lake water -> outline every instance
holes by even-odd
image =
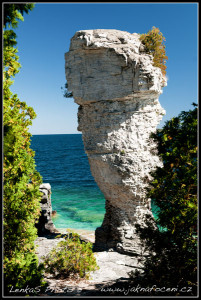
[[[51,197],[52,201],[52,208],[57,211],[57,216],[52,220],[57,228],[74,228],[79,229],[94,230],[102,224],[103,219],[105,212],[105,199],[94,180],[91,174],[87,156],[85,153],[81,134],[62,134],[60,135],[33,135],[32,140],[31,147],[35,152],[36,169],[39,171],[43,178],[43,183],[50,183],[52,189],[52,193]]]
[[[43,183],[50,183],[52,189],[52,193],[51,197],[52,201],[52,208],[57,211],[56,217],[52,218],[56,228],[72,228],[79,229],[94,230],[98,227],[101,226],[105,212],[105,200],[103,194],[99,189],[91,174],[87,156],[84,151],[84,147],[81,134],[58,134],[56,135],[33,135],[32,138],[31,147],[35,152],[36,169],[39,171],[43,178]]]

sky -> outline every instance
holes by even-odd
[[[73,98],[64,98],[61,87],[64,87],[66,81],[65,74],[65,65],[64,54],[69,51],[70,41],[76,31],[92,29],[115,29],[135,33],[146,33],[154,26],[159,28],[166,39],[166,53],[168,57],[167,66],[167,74],[168,82],[159,98],[161,106],[166,110],[166,114],[157,128],[162,128],[165,122],[178,114],[182,111],[192,109],[192,103],[197,102],[198,94],[198,6],[197,2],[181,3],[139,3],[135,2],[89,3],[66,3],[47,2],[43,3],[36,3],[34,8],[28,15],[24,15],[24,22],[19,21],[19,26],[15,31],[17,35],[19,61],[23,67],[16,76],[12,88],[12,93],[17,93],[21,101],[25,101],[28,105],[33,107],[37,115],[30,129],[31,134],[72,134],[77,133],[77,115],[78,107]]]

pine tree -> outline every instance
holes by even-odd
[[[153,26],[151,30],[144,34],[141,34],[140,39],[144,46],[144,51],[147,53],[152,55],[153,57],[153,65],[160,68],[164,77],[166,74],[166,62],[168,58],[166,55],[165,44],[164,45],[165,39],[165,38],[158,28],[157,28]]]

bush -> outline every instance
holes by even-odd
[[[158,28],[157,28],[153,26],[151,30],[147,33],[145,34],[141,34],[140,39],[144,46],[144,48],[145,52],[152,55],[153,57],[153,65],[160,68],[164,77],[166,74],[166,60],[169,58],[166,56],[166,52],[164,43],[165,39],[163,35]]]
[[[77,274],[81,278],[89,279],[89,272],[98,269],[95,258],[92,249],[92,243],[86,243],[81,241],[78,234],[74,233],[66,235],[65,240],[58,243],[56,247],[45,257],[44,261],[45,271],[55,275],[58,277],[76,277]]]
[[[39,190],[39,186],[41,182],[41,177],[35,168],[34,153],[30,147],[30,140],[31,134],[27,131],[36,115],[33,108],[27,106],[25,102],[20,101],[17,95],[11,92],[10,87],[13,82],[12,80],[19,71],[20,65],[16,45],[16,33],[12,30],[6,30],[6,25],[16,28],[19,20],[23,20],[22,14],[27,12],[33,8],[33,4],[12,4],[4,3],[4,31],[3,36],[4,40],[3,57],[3,124],[4,128],[3,132],[4,136],[4,161],[3,170],[4,174],[3,183],[3,207],[4,245],[4,275],[5,293],[7,294],[12,286],[19,289],[24,288],[28,285],[32,287],[42,284],[42,270],[38,266],[38,261],[34,247],[34,241],[37,236],[37,231],[35,227],[35,223],[40,214],[40,203],[41,195]]]
[[[150,255],[145,262],[145,271],[143,281],[149,284],[155,284],[159,287],[164,287],[169,288],[174,287],[178,288],[177,295],[184,295],[184,287],[186,287],[186,295],[196,295],[197,283],[197,108],[194,103],[195,109],[181,112],[178,117],[173,118],[165,124],[162,130],[158,131],[152,136],[158,145],[159,156],[162,158],[164,166],[152,173],[153,179],[148,190],[148,195],[159,209],[156,221],[158,228],[162,228],[166,230],[156,230],[147,219],[147,229],[137,228],[141,238],[145,240],[147,249],[150,251]]]

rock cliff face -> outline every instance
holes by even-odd
[[[157,99],[162,92],[162,87],[166,85],[166,80],[162,75],[161,70],[153,66],[153,57],[143,52],[143,46],[139,39],[139,34],[114,30],[86,30],[77,32],[71,40],[70,50],[65,55],[66,62],[65,67],[69,91],[72,91],[75,102],[79,104],[78,119],[78,130],[82,132],[84,145],[88,158],[92,174],[106,199],[106,213],[101,227],[96,229],[96,239],[95,243],[97,250],[112,248],[124,253],[141,254],[143,247],[142,242],[136,234],[135,224],[144,224],[144,219],[147,214],[152,215],[150,207],[150,200],[146,198],[145,189],[150,179],[150,172],[162,164],[157,156],[155,144],[149,135],[154,131],[165,113]]]

